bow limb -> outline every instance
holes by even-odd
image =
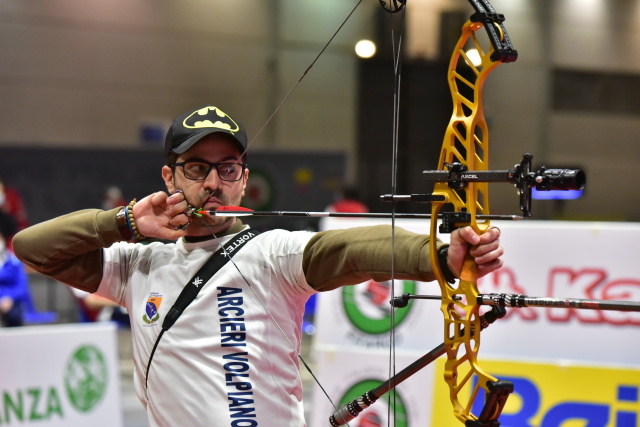
[[[447,359],[445,366],[445,380],[449,386],[455,416],[468,426],[499,426],[497,419],[512,388],[511,383],[498,382],[496,378],[486,373],[478,364],[477,356],[480,344],[480,319],[479,306],[476,302],[478,294],[477,282],[478,270],[474,260],[467,254],[457,288],[447,281],[439,265],[435,238],[431,240],[431,262],[442,293],[441,309],[445,319],[444,326],[445,348]],[[504,60],[498,59],[496,44],[492,41],[491,49],[485,52],[478,41],[475,33],[486,25],[492,26],[487,33],[501,34],[503,41],[506,33],[500,23],[478,20],[478,15],[485,12],[478,11],[462,28],[462,33],[451,58],[448,75],[453,102],[453,114],[446,132],[437,168],[461,174],[468,170],[487,171],[489,148],[488,128],[482,106],[482,89],[488,74]],[[440,228],[440,232],[450,232],[462,226],[470,226],[480,235],[490,227],[489,219],[478,221],[478,215],[489,215],[488,186],[487,182],[471,182],[465,183],[439,182],[434,185],[432,208],[432,218],[437,218],[445,202],[453,205],[453,213],[443,213],[443,223]],[[488,404],[479,417],[471,413],[471,409],[480,389],[484,389],[486,394],[493,402]],[[471,47],[476,49],[479,59],[473,61],[465,50]],[[436,221],[431,221],[431,236],[437,236]],[[462,71],[465,64],[472,73],[470,77],[463,76]]]

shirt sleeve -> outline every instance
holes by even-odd
[[[391,279],[392,263],[392,247],[395,246],[394,272],[393,276],[398,279],[425,281],[435,280],[430,261],[429,236],[412,233],[403,229],[396,227],[393,245],[392,244],[392,228],[388,224],[369,227],[358,227],[347,229],[323,231],[315,234],[305,247],[303,259],[303,270],[308,283],[317,291],[326,291],[347,285],[352,285],[369,280],[382,281]],[[443,242],[437,241],[437,247],[442,246]]]
[[[39,272],[74,287],[94,293],[101,281],[103,270],[103,256],[102,249],[110,246],[116,242],[125,240],[117,228],[116,215],[120,207],[107,211],[95,209],[79,211],[50,220],[30,227],[16,234],[13,240],[13,250],[20,260]]]

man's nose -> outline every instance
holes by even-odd
[[[213,190],[217,189],[222,183],[222,181],[219,177],[218,173],[216,169],[212,167],[209,173],[205,179],[204,182],[204,186]]]

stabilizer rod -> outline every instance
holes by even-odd
[[[537,297],[533,297],[517,294],[481,294],[477,296],[477,304],[484,305],[519,308],[522,307],[551,307],[600,310],[631,311],[636,312],[640,312],[640,302],[634,301],[623,301],[567,298]]]
[[[345,405],[336,411],[329,419],[330,424],[334,427],[344,425],[355,418],[365,409],[371,405],[387,392],[391,390],[408,378],[441,356],[445,353],[445,344],[443,343],[429,352],[377,387],[365,393],[361,396]],[[481,329],[484,329],[496,320],[506,315],[506,309],[499,306],[494,306],[491,310],[481,316]]]

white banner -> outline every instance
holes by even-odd
[[[120,400],[119,365],[116,340],[116,325],[109,323],[78,324],[38,326],[0,329],[0,426],[23,426],[28,425],[78,427],[123,426],[123,413]]]
[[[517,389],[522,405],[543,399],[547,407],[537,406],[539,420],[525,425],[561,425],[544,423],[544,416],[574,420],[568,401],[594,406],[593,411],[580,407],[584,420],[599,426],[618,426],[614,418],[639,416],[637,411],[630,415],[624,410],[616,415],[616,405],[629,401],[638,403],[640,363],[640,313],[578,309],[529,307],[507,309],[508,315],[483,331],[479,357],[480,366],[484,360],[505,368],[503,374],[526,387]],[[502,231],[501,243],[505,249],[504,268],[479,280],[480,293],[513,293],[536,297],[569,298],[630,301],[640,302],[640,224],[618,223],[520,221],[497,223]],[[317,369],[321,381],[328,381],[330,388],[351,380],[348,372],[355,372],[389,344],[390,288],[388,283],[370,282],[319,294],[314,352],[330,352],[335,359],[339,353],[358,354],[345,360],[347,367],[342,377],[331,374],[336,368],[320,357]],[[396,310],[396,353],[401,357],[431,350],[443,342],[443,318],[438,301],[413,300],[407,308]],[[590,396],[587,403],[552,378],[541,374],[564,367],[584,368],[588,374],[575,373],[571,379],[590,374],[599,378],[591,390],[582,386],[580,390]],[[417,283],[397,281],[395,293],[441,294],[437,283]],[[390,222],[383,220],[329,219],[323,222],[324,229],[345,228]],[[429,221],[397,220],[396,225],[411,231],[429,233]],[[439,388],[442,380],[439,376],[432,384],[423,383],[427,391],[438,390],[438,396],[447,392]],[[511,420],[525,419],[518,409],[506,407],[504,415],[511,410]],[[428,425],[439,417],[425,413],[420,425]],[[596,424],[596,410],[606,407],[608,412],[597,414],[608,423]],[[527,366],[527,377],[518,377],[515,366]],[[613,390],[605,396],[599,396],[599,390]],[[601,400],[596,405],[592,400],[595,396]],[[398,370],[406,365],[398,363]]]
[[[314,353],[315,362],[323,367],[323,386],[338,409],[361,396],[366,392],[376,388],[386,381],[389,376],[388,352],[373,350],[364,353],[360,351],[319,351]],[[430,403],[433,399],[432,389],[424,385],[434,383],[434,366],[429,366],[398,386],[394,395],[385,394],[375,403],[365,410],[353,421],[348,422],[350,426],[384,426],[393,425],[398,427],[419,426],[424,423],[420,422],[430,416]],[[334,414],[335,409],[316,384],[314,388],[312,406],[314,415],[308,422],[308,426],[329,426],[329,417]],[[416,353],[406,353],[397,357],[397,366],[406,366],[422,355]],[[390,412],[395,414],[395,423],[389,423]]]

